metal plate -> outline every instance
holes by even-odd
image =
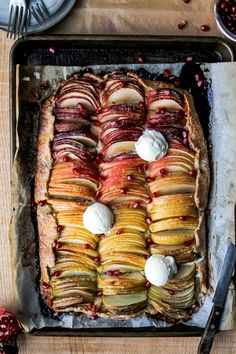
[[[16,145],[15,138],[16,134],[16,65],[57,65],[72,66],[76,65],[85,66],[99,64],[127,64],[140,62],[140,60],[146,63],[163,63],[184,62],[188,56],[192,56],[195,62],[213,62],[234,61],[234,52],[228,43],[221,39],[213,38],[171,37],[156,37],[98,36],[42,36],[44,37],[35,36],[20,40],[13,46],[11,53],[11,63],[10,86],[11,127],[12,157],[15,151]],[[133,336],[200,336],[202,332],[201,328],[178,325],[166,329],[152,328],[125,328],[97,329],[69,330],[57,328],[47,328],[32,331],[32,335],[85,336],[122,336],[126,337]],[[50,48],[54,49],[53,54]]]

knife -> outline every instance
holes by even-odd
[[[235,268],[236,258],[236,249],[235,245],[231,242],[228,247],[226,253],[223,264],[218,281],[214,296],[212,301],[213,303],[212,309],[210,314],[204,331],[199,344],[197,354],[206,354],[210,353],[214,338],[220,324],[221,317],[224,307],[225,302],[227,295],[233,272]]]

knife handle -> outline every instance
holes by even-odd
[[[211,312],[209,318],[202,336],[199,344],[197,354],[209,354],[214,340],[214,338],[219,327],[222,313],[223,309],[213,304]]]

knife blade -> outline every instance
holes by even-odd
[[[222,268],[221,269],[214,296],[212,301],[213,305],[204,331],[199,344],[198,349],[198,354],[206,354],[210,353],[214,338],[217,331],[219,327],[221,318],[223,312],[224,306],[232,276],[235,267],[236,259],[236,249],[235,245],[231,242],[227,249]]]

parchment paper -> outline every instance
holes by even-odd
[[[147,327],[151,326],[162,327],[168,326],[163,322],[150,319],[143,316],[127,321],[107,320],[99,319],[93,322],[83,315],[79,316],[67,315],[63,316],[60,321],[46,318],[41,311],[37,289],[38,270],[37,249],[35,240],[36,234],[32,220],[31,206],[30,204],[32,184],[34,176],[34,162],[38,120],[38,114],[31,114],[32,110],[39,112],[39,106],[35,102],[40,83],[48,80],[51,84],[50,88],[44,91],[45,98],[62,78],[63,80],[82,69],[78,67],[28,67],[20,67],[19,74],[19,103],[18,136],[19,142],[14,167],[14,174],[13,199],[15,210],[13,217],[11,231],[12,245],[15,256],[15,266],[14,270],[18,303],[18,314],[25,327],[26,331],[36,328],[61,326],[67,328]],[[236,148],[236,102],[234,98],[234,92],[236,92],[236,63],[220,63],[204,65],[211,87],[209,91],[209,100],[211,104],[211,114],[210,121],[211,125],[210,144],[212,148],[211,154],[212,182],[209,205],[211,212],[209,218],[208,232],[209,270],[210,291],[205,300],[204,304],[198,313],[194,314],[192,320],[186,323],[191,326],[205,327],[206,322],[212,305],[211,300],[225,253],[229,241],[235,242],[234,227],[234,205],[236,197],[236,168],[235,164]],[[220,329],[235,329],[235,292],[233,284],[230,289]],[[154,73],[162,73],[165,68],[170,69],[173,74],[179,74],[183,64],[162,65],[158,64],[136,64],[119,66],[137,70],[141,66]],[[119,69],[118,65],[101,66],[92,66],[94,73]]]

